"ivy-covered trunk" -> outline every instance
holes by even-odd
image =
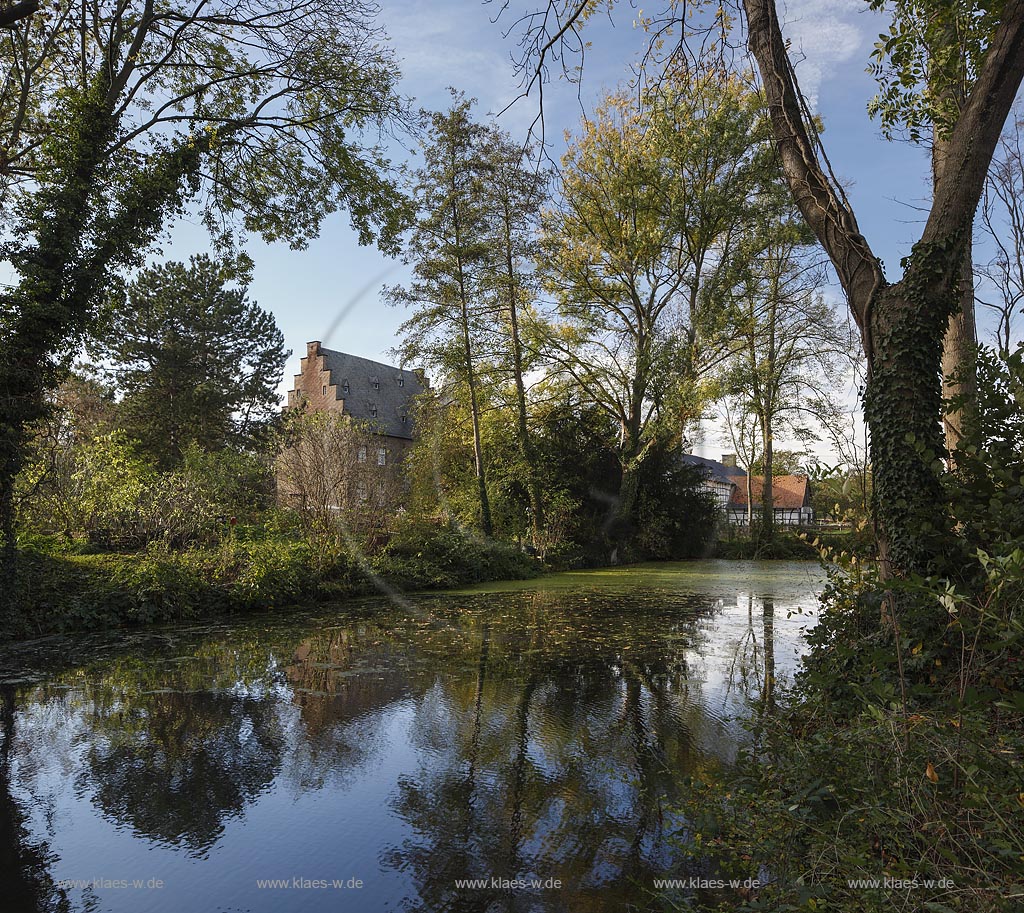
[[[52,140],[53,164],[22,218],[16,234],[20,242],[7,257],[18,275],[17,285],[2,296],[7,315],[0,344],[0,532],[3,536],[0,605],[13,601],[16,555],[14,486],[36,423],[48,413],[46,394],[59,380],[89,321],[90,310],[112,265],[130,263],[160,229],[165,212],[180,208],[185,191],[195,192],[200,160],[210,147],[208,135],[154,155],[146,171],[110,192],[105,156],[119,126],[108,76],[101,73],[89,88],[66,100],[65,120]]]
[[[865,399],[865,413],[870,431],[875,504],[884,571],[889,577],[956,569],[951,523],[938,475],[945,452],[941,424],[941,355],[943,338],[956,307],[968,236],[998,139],[1024,78],[1024,0],[1004,0],[985,50],[984,60],[942,148],[943,162],[934,182],[932,203],[918,244],[907,261],[901,282],[888,286],[880,262],[860,230],[849,199],[830,168],[819,134],[799,90],[775,0],[743,0],[747,23],[747,43],[760,71],[779,159],[797,206],[831,259],[861,332],[870,372]]]
[[[942,425],[941,372],[943,341],[949,318],[956,308],[963,234],[957,234],[943,241],[915,247],[902,281],[877,291],[870,312],[870,371],[865,394],[865,416],[869,429],[874,485],[873,493],[883,573],[888,577],[941,572],[952,560],[951,520],[940,480],[945,450]]]

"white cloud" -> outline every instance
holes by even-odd
[[[516,95],[516,85],[509,57],[510,43],[501,42],[501,25],[490,23],[493,7],[470,3],[453,4],[410,0],[385,0],[381,18],[400,63],[405,91],[414,96],[423,107],[446,107],[448,103],[446,87],[453,86],[480,100],[480,114],[499,111]]]
[[[816,108],[819,91],[823,83],[839,74],[860,50],[865,38],[861,23],[856,21],[860,14],[851,0],[788,0],[781,9],[782,26],[785,37],[790,40],[801,87],[812,109]]]

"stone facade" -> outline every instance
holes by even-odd
[[[370,442],[359,445],[355,453],[338,455],[338,459],[371,467],[381,466],[390,478],[388,488],[395,491],[399,468],[414,440],[415,430],[412,408],[413,397],[425,391],[428,385],[422,372],[407,370],[323,347],[319,340],[307,343],[307,355],[301,359],[300,373],[295,375],[294,388],[287,393],[287,407],[340,413],[351,417],[357,425],[369,432]],[[279,476],[278,493],[286,502],[296,494]]]

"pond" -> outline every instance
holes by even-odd
[[[732,760],[746,733],[740,721],[772,700],[772,685],[794,674],[824,580],[815,563],[700,561],[564,574],[538,580],[409,597],[399,604],[382,599],[191,626],[41,640],[0,652],[3,733],[0,757],[0,860],[10,909],[148,913],[292,913],[296,911],[614,911],[648,908],[654,881],[678,860],[671,835],[685,825],[673,810],[686,777]]]

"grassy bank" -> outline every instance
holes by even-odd
[[[9,640],[55,633],[191,620],[204,617],[309,603],[377,592],[383,587],[403,591],[450,587],[491,580],[524,579],[542,573],[542,564],[510,544],[484,540],[449,527],[408,529],[372,550],[342,543],[319,546],[287,532],[259,529],[242,530],[212,546],[172,550],[156,542],[141,551],[82,553],[53,541],[38,540],[21,548],[13,617],[4,634]]]
[[[448,588],[489,581],[527,579],[543,573],[547,567],[512,544],[482,538],[451,526],[420,522],[403,524],[386,542],[365,546],[348,540],[317,544],[293,528],[268,523],[243,525],[212,544],[175,549],[158,542],[134,551],[106,551],[43,536],[22,543],[14,613],[4,639],[19,639],[47,634],[195,620],[204,617],[313,603],[394,590],[401,592]],[[799,559],[820,557],[817,549],[796,535],[778,535],[767,549],[748,539],[720,542],[714,557]],[[567,569],[555,561],[554,569]]]

